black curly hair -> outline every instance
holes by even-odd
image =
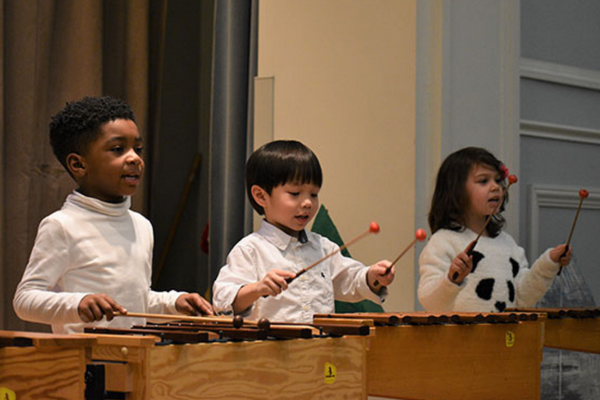
[[[300,142],[292,140],[278,140],[267,143],[253,153],[249,158],[246,165],[246,187],[249,200],[253,207],[260,215],[264,215],[264,209],[254,199],[251,192],[252,185],[256,185],[262,188],[270,195],[275,187],[291,182],[303,184],[308,183],[321,187],[323,178],[320,164],[317,157],[310,149]]]
[[[69,103],[50,120],[50,143],[54,153],[59,162],[68,170],[66,163],[67,156],[72,153],[84,154],[88,147],[97,137],[103,124],[117,119],[136,120],[130,106],[122,100],[107,96],[101,97],[86,97],[78,101]]]
[[[462,232],[465,228],[464,210],[467,208],[469,200],[465,187],[469,171],[476,165],[485,165],[497,171],[499,175],[503,177],[502,164],[495,156],[485,149],[476,147],[466,147],[451,154],[445,159],[440,167],[428,217],[428,221],[432,234],[441,229],[448,229]],[[504,205],[509,201],[507,193],[498,213],[493,216],[486,228],[487,233],[492,237],[497,237],[506,221],[500,213],[504,210]],[[504,188],[504,179],[500,185]]]

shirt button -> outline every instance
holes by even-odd
[[[310,310],[309,309],[309,307],[305,305],[304,307],[303,305],[303,310],[306,311]]]
[[[306,279],[306,277],[305,276],[301,276],[300,279],[301,281],[305,281]]]

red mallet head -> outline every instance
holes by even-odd
[[[371,222],[369,228],[369,232],[374,233],[378,233],[380,230],[380,228],[379,224],[375,222]]]
[[[508,180],[509,184],[513,184],[517,182],[518,180],[517,176],[512,174],[508,176]]]
[[[581,189],[579,192],[579,196],[583,199],[587,198],[589,196],[589,192],[585,189]]]
[[[417,229],[416,234],[416,238],[418,241],[422,241],[426,239],[427,235],[426,231],[423,229]]]
[[[502,179],[506,179],[509,175],[509,169],[505,166],[507,165],[501,164],[499,168],[502,174]]]

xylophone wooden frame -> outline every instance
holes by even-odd
[[[492,314],[470,313],[457,313],[450,315],[415,312],[411,313],[387,313],[370,315],[378,322],[367,353],[367,390],[369,395],[389,398],[441,400],[520,399],[540,400],[540,367],[542,359],[542,344],[545,318],[544,314],[528,313],[502,313]],[[370,318],[368,313],[353,314],[335,314],[315,316],[316,324],[329,316],[335,319],[346,318]],[[385,324],[385,319],[398,321],[399,325],[395,326]]]

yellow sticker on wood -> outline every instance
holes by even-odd
[[[326,362],[325,365],[324,376],[326,385],[327,384],[331,384],[335,382],[337,374],[336,366],[332,363]]]
[[[3,400],[16,400],[16,393],[13,391],[5,387],[0,387],[0,399]]]
[[[515,334],[511,331],[506,331],[506,335],[505,339],[506,343],[506,347],[513,347],[515,340]]]

